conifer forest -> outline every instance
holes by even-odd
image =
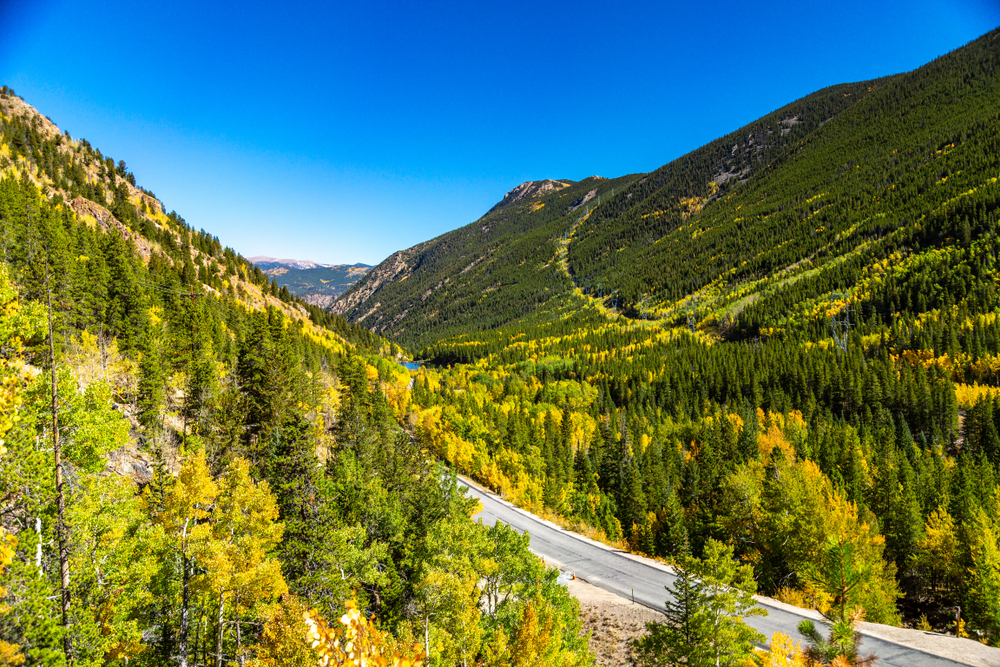
[[[473,520],[481,507],[458,483],[463,474],[521,508],[600,542],[673,564],[680,574],[667,605],[667,621],[633,644],[639,665],[867,664],[855,641],[858,621],[936,631],[1000,646],[1000,31],[995,31],[912,72],[820,90],[647,174],[538,183],[508,196],[474,223],[399,253],[367,273],[327,310],[308,304],[204,229],[196,230],[135,179],[125,163],[62,131],[5,85],[0,97],[0,665],[384,665],[595,665],[575,599],[515,529]],[[752,593],[820,612],[831,629],[802,624],[795,649],[785,637],[762,637],[737,620],[756,614]]]

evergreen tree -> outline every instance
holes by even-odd
[[[751,566],[739,566],[733,559],[733,549],[710,539],[703,560],[688,558],[683,561],[684,569],[678,572],[674,584],[668,588],[670,596],[665,603],[666,623],[647,623],[648,635],[633,642],[639,665],[650,666],[684,664],[693,667],[729,665],[741,665],[750,657],[755,646],[765,640],[762,635],[748,626],[743,619],[747,616],[766,615],[766,611],[756,606],[753,596],[756,589]]]

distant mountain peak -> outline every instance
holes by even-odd
[[[280,265],[292,268],[302,269],[321,268],[329,268],[335,265],[317,263],[311,260],[285,259],[264,256],[249,257],[249,261],[258,266],[262,264],[275,265]]]
[[[285,259],[266,256],[256,256],[248,259],[259,269],[274,280],[280,286],[288,288],[290,292],[311,304],[326,308],[330,306],[336,297],[347,289],[368,272],[373,267],[362,263],[343,265],[322,264],[311,260]]]

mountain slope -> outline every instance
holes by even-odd
[[[339,300],[334,309],[356,322],[408,344],[420,346],[449,335],[481,331],[523,318],[551,299],[592,295],[624,314],[702,321],[722,334],[751,335],[768,325],[774,299],[810,302],[833,289],[850,290],[861,277],[857,268],[912,249],[914,235],[927,237],[922,219],[984,188],[996,174],[997,107],[991,100],[1000,99],[998,32],[993,32],[913,72],[825,89],[790,104],[651,173],[571,188],[574,201],[592,188],[601,198],[590,203],[589,217],[569,211],[562,193],[516,198],[506,207],[501,203],[478,222],[392,256]],[[565,271],[556,271],[552,261],[559,253],[562,239],[567,239]],[[466,271],[482,278],[467,290],[453,285]],[[953,227],[939,229],[941,238],[961,232]],[[494,224],[516,214],[520,224]],[[516,248],[499,257],[494,248]],[[892,241],[873,243],[895,233]]]
[[[857,101],[853,94],[864,89],[865,84],[852,84],[828,89],[788,106],[649,175],[635,174],[609,180],[595,177],[576,183],[567,180],[528,182],[513,189],[479,221],[389,257],[335,303],[333,310],[364,326],[409,345],[420,346],[449,335],[476,330],[486,330],[529,316],[541,305],[555,297],[564,298],[576,288],[605,300],[617,289],[616,274],[609,270],[580,272],[573,264],[565,264],[567,247],[573,253],[583,230],[595,230],[594,216],[621,209],[645,208],[662,196],[676,199],[677,214],[685,218],[758,174],[767,161],[777,159],[823,123]],[[644,244],[653,242],[652,232],[661,223],[653,219],[647,227],[629,228]],[[601,224],[602,233],[620,236],[613,227]],[[472,281],[466,275],[488,258],[487,265],[473,272]],[[460,275],[462,285],[444,288]],[[412,274],[416,281],[405,286]]]
[[[531,636],[533,650],[564,666],[591,664],[575,609],[555,573],[529,552],[527,537],[473,523],[474,504],[412,434],[410,373],[395,361],[402,350],[344,319],[303,303],[209,233],[192,229],[116,163],[83,140],[74,141],[3,86],[0,91],[0,633],[0,663],[165,666],[221,662],[274,665],[321,663],[321,654],[345,656],[340,637],[364,637],[353,659],[393,665],[478,663],[509,652],[507,637]],[[444,580],[452,603],[420,617],[411,612],[437,583]],[[476,582],[501,576],[504,590],[485,615],[488,592]],[[470,641],[434,643],[424,656],[414,636],[460,636]],[[504,564],[490,557],[495,544],[504,544]],[[552,631],[537,636],[537,612]]]
[[[996,31],[915,71],[848,87],[836,87],[809,97],[749,127],[768,125],[771,137],[789,114],[808,119],[806,131],[786,151],[758,160],[758,174],[734,188],[714,188],[716,169],[703,153],[724,154],[733,134],[659,170],[627,193],[635,197],[607,202],[580,230],[569,252],[571,266],[578,276],[602,276],[632,304],[645,297],[663,306],[691,294],[727,304],[724,293],[745,298],[750,284],[760,281],[753,291],[757,295],[777,282],[812,271],[862,248],[868,242],[908,226],[957,197],[982,186],[996,174],[997,108],[990,101],[1000,97],[1000,38]],[[678,185],[682,171],[687,174],[688,186]],[[853,102],[838,103],[838,95]],[[695,196],[695,207],[685,202]]]
[[[571,290],[571,281],[560,261],[560,244],[569,231],[599,198],[627,184],[633,177],[610,180],[594,176],[579,182],[563,181],[528,182],[517,187],[478,221],[406,250],[394,253],[337,300],[333,309],[356,323],[413,345],[465,331],[471,327],[485,330],[499,326],[529,314],[554,295]]]
[[[936,630],[1000,645],[1000,602],[994,594],[1000,523],[1000,108],[1000,31],[995,31],[912,73],[821,91],[759,121],[757,133],[729,136],[601,197],[587,216],[566,218],[566,242],[555,240],[556,256],[571,276],[565,288],[495,329],[480,328],[467,316],[464,330],[424,345],[414,388],[420,432],[433,451],[515,504],[560,516],[564,524],[626,543],[631,551],[669,559],[707,553],[718,540],[753,569],[758,592],[798,606],[822,605],[833,581],[856,580],[845,609],[862,609],[866,620]],[[524,264],[538,264],[553,248],[540,245]],[[495,266],[496,275],[513,274],[516,267]]]
[[[30,227],[30,214],[26,219],[17,208],[28,194],[27,184],[39,188],[55,211],[63,212],[91,227],[119,234],[135,248],[147,270],[175,274],[163,279],[174,282],[167,289],[185,288],[223,300],[229,297],[254,310],[274,306],[296,320],[308,319],[317,326],[328,328],[349,341],[377,349],[384,343],[363,329],[296,298],[232,249],[223,247],[218,238],[203,230],[194,230],[175,211],[167,214],[162,203],[151,191],[137,186],[125,163],[104,155],[84,139],[76,140],[4,86],[0,92],[0,177],[23,181],[20,195],[11,194],[0,204],[4,209],[0,214],[8,240],[12,237],[15,220]]]

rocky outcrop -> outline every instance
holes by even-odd
[[[301,299],[307,303],[325,309],[333,307],[336,301],[336,296],[331,294],[305,294],[300,296]]]
[[[134,242],[144,262],[148,262],[154,250],[146,238],[133,232],[116,218],[108,209],[90,200],[78,197],[69,202],[69,207],[79,216],[83,218],[91,218],[105,230],[112,229],[116,231],[126,239]]]
[[[8,95],[0,98],[0,107],[6,115],[13,116],[20,116],[29,120],[34,124],[36,129],[47,139],[61,135],[61,131],[50,119],[38,112],[35,108],[18,97]]]
[[[509,191],[502,200],[487,212],[487,215],[496,211],[507,207],[525,199],[541,197],[563,188],[568,187],[574,183],[573,181],[563,180],[555,180],[547,179],[542,181],[529,181],[521,184]]]
[[[359,305],[367,302],[384,285],[396,279],[403,280],[412,273],[411,265],[414,258],[419,255],[428,244],[423,243],[406,250],[396,252],[377,266],[373,268],[350,290],[335,301],[330,308],[333,312],[341,315]]]
[[[597,189],[593,189],[589,191],[582,197],[573,202],[570,206],[568,210],[570,212],[574,211],[587,204],[597,196]]]

